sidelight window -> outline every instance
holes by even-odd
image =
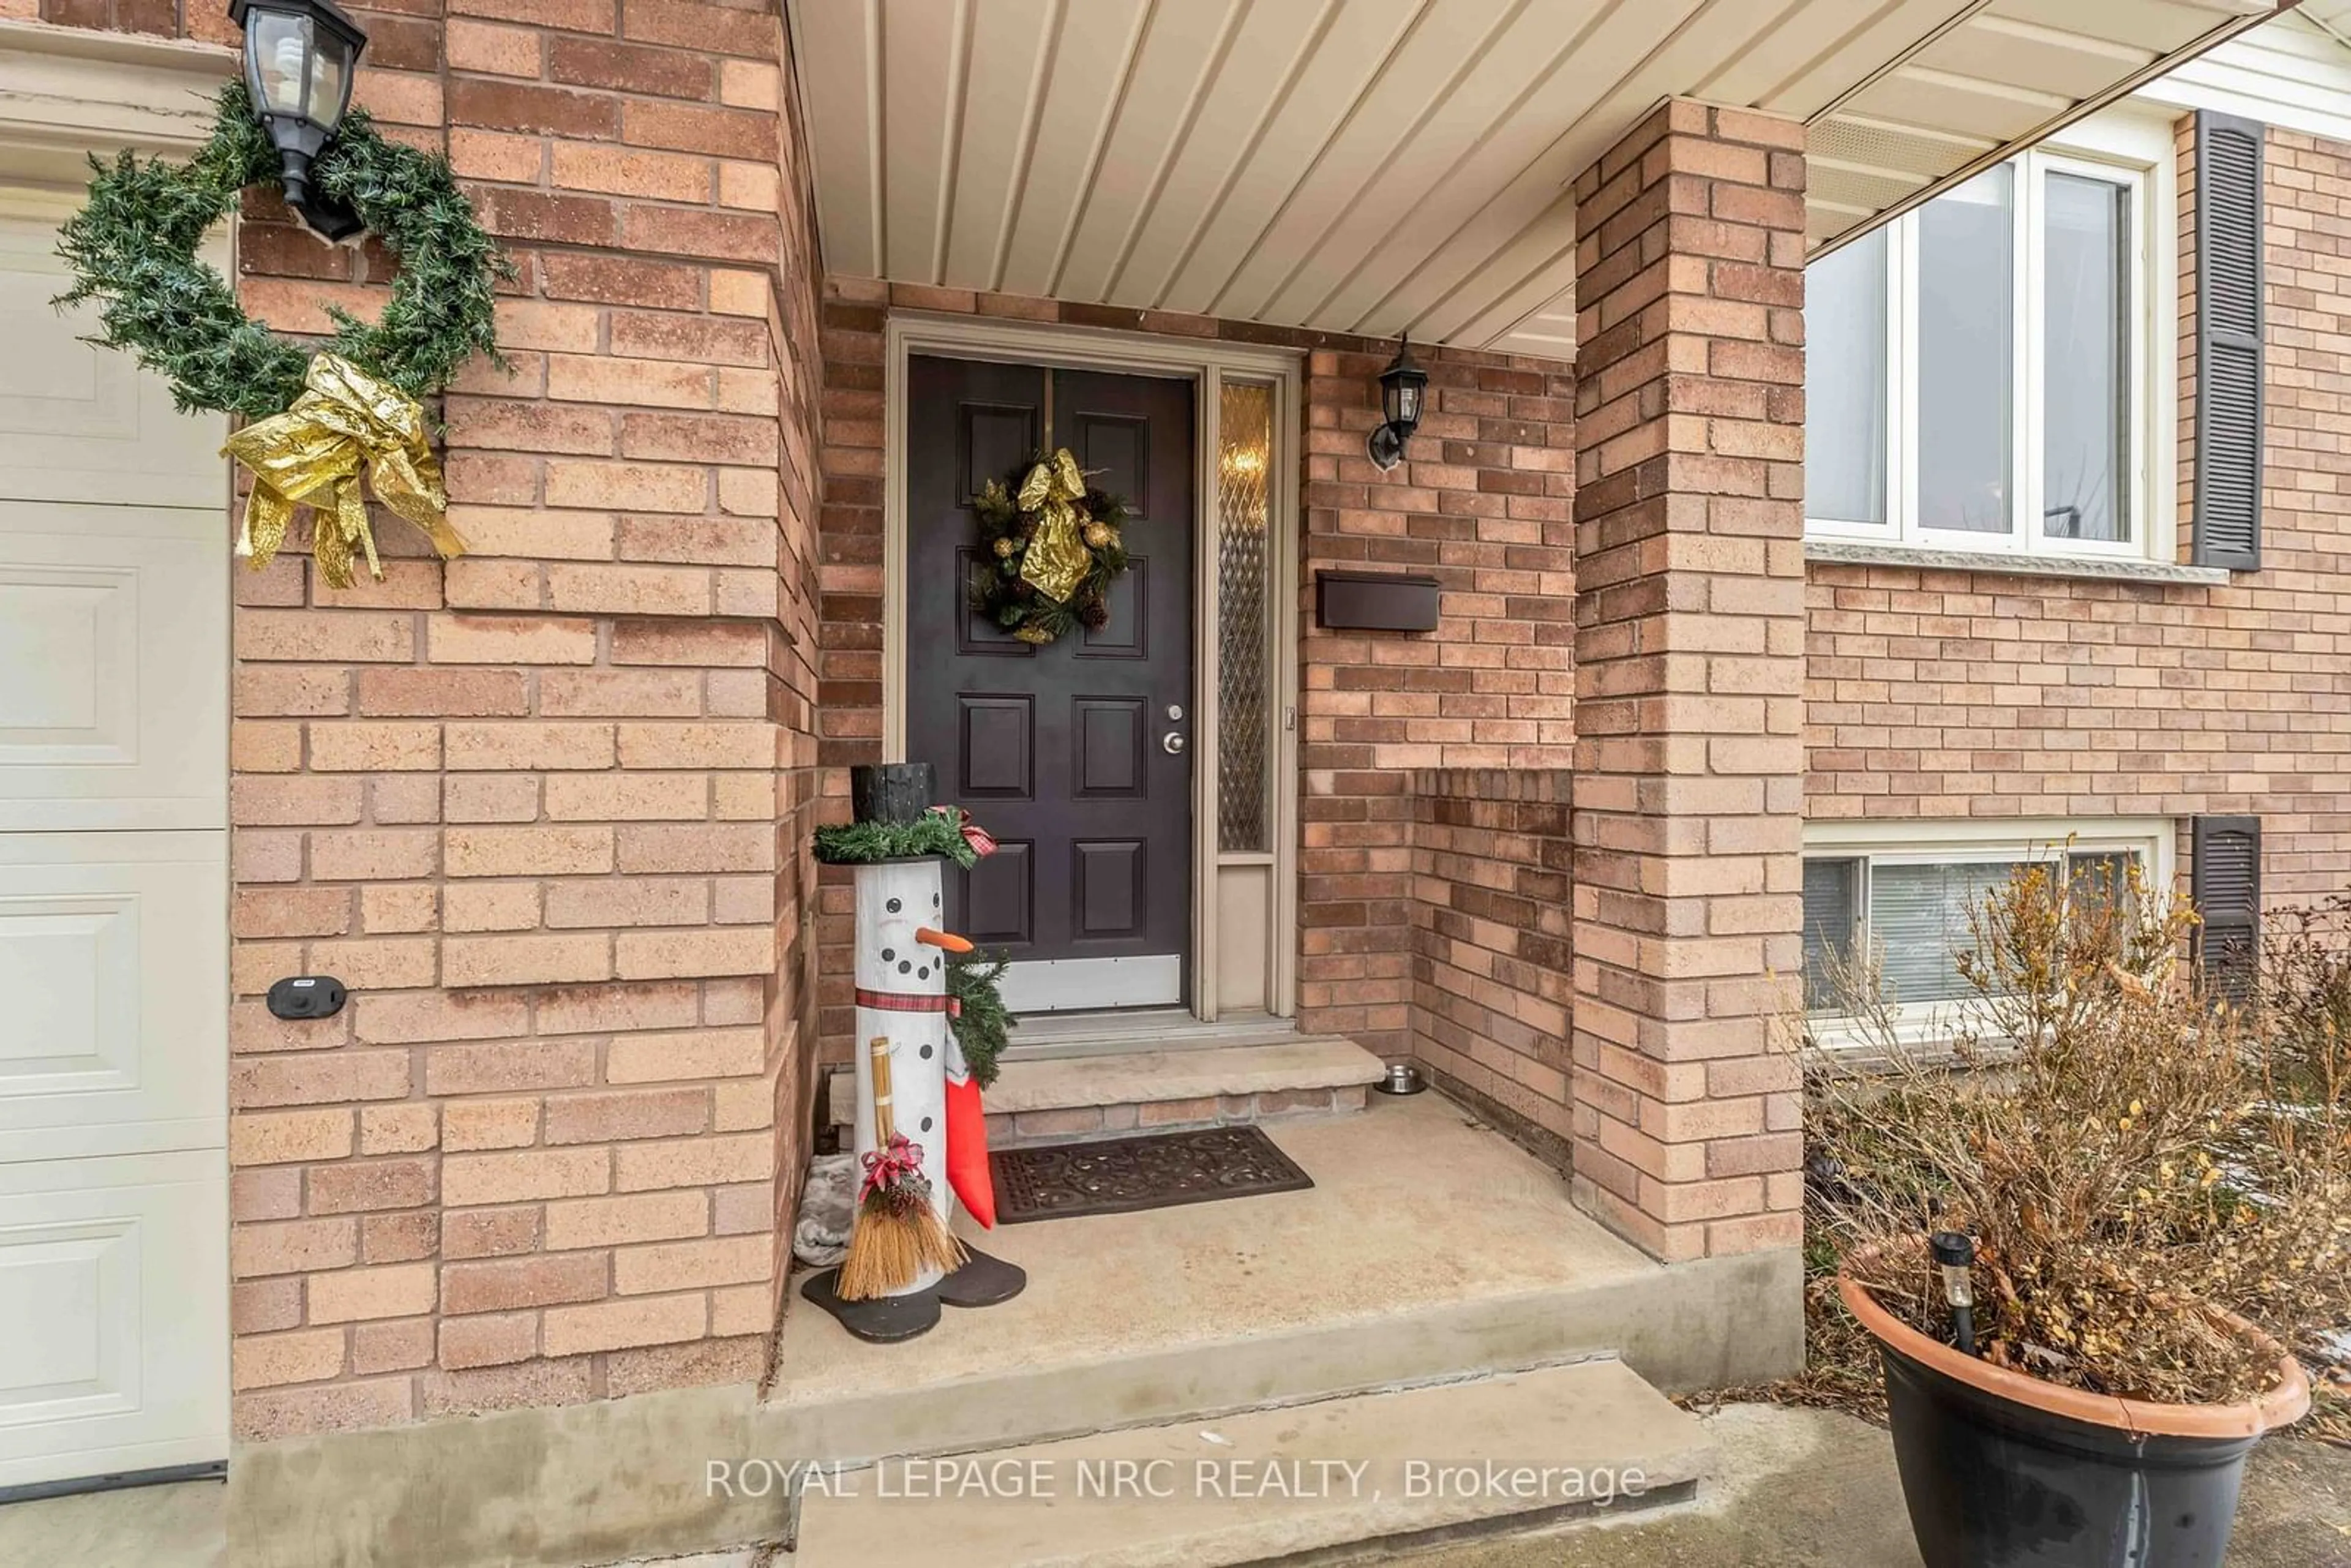
[[[1273,385],[1226,376],[1220,379],[1216,515],[1217,755],[1217,793],[1218,848],[1225,852],[1271,850],[1272,759],[1275,750],[1270,686],[1272,617],[1267,589],[1271,568],[1270,547]]]

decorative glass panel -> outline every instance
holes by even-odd
[[[2130,297],[2129,189],[2113,182],[2052,172],[2045,183],[2044,401],[2043,529],[2050,538],[2125,542],[2129,537],[2126,483],[2129,385],[2127,313]]]
[[[2015,168],[2003,163],[1927,204],[1918,215],[1918,513],[1922,528],[1998,535],[2012,533],[2011,450]]]
[[[1225,852],[1262,852],[1270,848],[1271,706],[1269,693],[1270,473],[1273,387],[1228,379],[1221,385],[1217,509],[1218,754],[1217,764],[1218,844]]]
[[[1883,525],[1887,517],[1887,245],[1886,231],[1880,228],[1807,268],[1805,389],[1806,406],[1805,486],[1807,514],[1811,518]]]

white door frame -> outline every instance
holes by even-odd
[[[906,743],[907,384],[909,359],[917,354],[1191,379],[1197,389],[1195,448],[1198,518],[1195,544],[1193,851],[1190,1012],[1203,1023],[1218,1019],[1218,879],[1222,870],[1270,866],[1273,887],[1267,916],[1268,1012],[1290,1018],[1295,1009],[1297,875],[1297,688],[1299,660],[1299,433],[1302,430],[1301,354],[1257,346],[1053,324],[892,311],[885,326],[884,422],[883,754],[885,760],[904,760]],[[1274,715],[1270,850],[1225,852],[1217,841],[1217,509],[1220,382],[1226,373],[1272,383],[1273,400],[1269,532],[1270,707]]]

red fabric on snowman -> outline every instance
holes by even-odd
[[[946,1178],[961,1205],[983,1228],[994,1229],[996,1207],[981,1091],[951,1032],[946,1055],[945,1168]]]

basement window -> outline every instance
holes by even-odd
[[[1958,1009],[1975,994],[1959,971],[1959,956],[1972,945],[1971,912],[2022,866],[2041,862],[2064,877],[2070,896],[2115,896],[2127,888],[2129,869],[2136,864],[2147,887],[2168,886],[2174,835],[2172,823],[2156,819],[2015,823],[1884,823],[1814,824],[1807,827],[1802,878],[1805,1007],[1815,1038],[1837,1045],[1843,1010],[1838,974],[1864,960],[1875,964],[1896,1026],[1906,1035],[1928,1038],[1949,1031]]]
[[[1995,166],[1807,267],[1807,533],[1817,538],[1985,553],[2102,559],[2170,559],[2170,487],[2149,482],[2167,459],[2171,341],[2157,312],[2169,297],[2169,134],[2162,126],[2124,112],[2074,128],[2082,146],[2033,151]]]

